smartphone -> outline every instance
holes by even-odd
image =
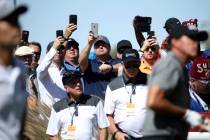
[[[22,39],[24,42],[28,42],[29,35],[29,31],[25,30],[23,30],[22,33]]]
[[[62,36],[63,38],[63,30],[56,30],[56,37]]]
[[[77,15],[70,15],[69,18],[69,23],[74,23],[72,24],[77,25]]]
[[[149,38],[153,38],[151,37],[155,36],[155,32],[153,31],[149,31],[148,33],[147,31],[148,37]]]
[[[98,23],[91,23],[91,30],[93,33],[94,37],[97,37],[98,35]]]

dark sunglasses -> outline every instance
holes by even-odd
[[[106,47],[108,45],[106,43],[102,41],[98,41],[94,46],[95,49],[99,48],[101,46]]]
[[[67,50],[72,48],[75,49],[79,50],[79,47],[77,46],[75,46],[71,45],[73,46],[69,46],[68,45]]]
[[[135,68],[139,68],[140,64],[141,63],[124,63],[125,68],[128,69]]]
[[[34,54],[33,52],[34,56],[40,56],[41,53],[39,52],[34,52]]]
[[[145,50],[145,51],[149,51],[150,48],[154,53],[156,50],[157,50],[155,46],[151,47],[147,47]]]

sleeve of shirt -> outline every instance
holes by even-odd
[[[103,104],[102,101],[99,101],[99,102],[96,107],[97,111],[97,121],[99,128],[105,128],[109,126],[109,122],[107,117],[105,113],[103,108]]]
[[[114,101],[112,95],[113,95],[111,89],[110,90],[109,86],[107,86],[106,93],[105,92],[105,97],[104,110],[106,114],[113,114],[115,109],[115,106]]]
[[[51,114],[49,119],[48,126],[46,132],[46,134],[53,136],[57,135],[60,129],[60,124],[57,114],[53,108],[52,107]]]
[[[162,63],[158,63],[154,68],[151,76],[149,80],[149,86],[154,85],[158,86],[164,91],[168,93],[175,88],[179,80],[179,69],[178,69],[173,65],[175,64]]]
[[[48,74],[48,69],[50,65],[52,62],[52,60],[55,55],[57,51],[53,46],[48,53],[46,55],[42,61],[37,68],[37,76],[39,80],[40,78],[40,80],[47,76]]]

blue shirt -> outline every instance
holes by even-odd
[[[64,67],[66,71],[70,71],[68,70],[72,71],[70,70],[78,71],[82,71],[80,69],[80,65],[78,65],[80,64],[76,65],[76,67],[65,60],[64,61]]]
[[[85,93],[91,95],[95,95],[103,99],[105,98],[105,94],[106,88],[109,83],[113,78],[117,77],[117,73],[111,72],[107,72],[109,73],[104,74],[99,71],[99,67],[102,63],[102,62],[96,59],[92,60],[89,59],[89,63],[88,67],[84,73],[84,77],[83,75],[85,88]],[[121,62],[119,61],[111,58],[104,64],[108,64],[113,65]]]

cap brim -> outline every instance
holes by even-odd
[[[122,60],[124,64],[125,63],[133,61],[141,61],[139,59],[133,58],[127,58],[126,60]]]
[[[22,14],[26,12],[28,9],[25,5],[20,5],[22,6],[17,6],[19,7],[15,8],[15,10],[10,13],[10,14],[3,18],[4,19],[9,19],[11,17],[12,18],[17,17]]]

